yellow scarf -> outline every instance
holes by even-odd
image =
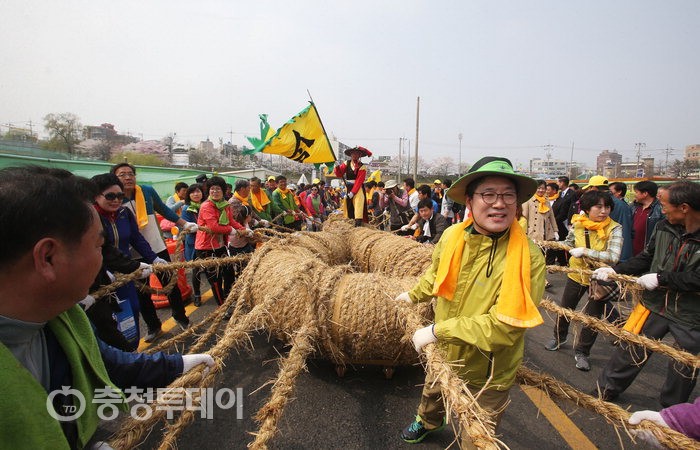
[[[551,201],[554,201],[559,198],[560,194],[558,191],[557,193],[547,198]]]
[[[548,212],[550,209],[549,203],[548,199],[543,196],[535,195],[534,198],[535,199],[539,202],[538,213],[544,214]]]
[[[282,189],[278,187],[277,190],[281,195],[282,199],[286,199],[286,197],[290,192],[290,190],[288,189],[282,190]]]
[[[234,197],[239,200],[240,200],[243,205],[248,206],[249,206],[248,199],[249,198],[245,198],[239,195],[238,192],[234,191]]]
[[[145,199],[142,189],[139,185],[135,185],[135,212],[138,228],[141,229],[145,227],[148,223],[148,217]]]
[[[263,189],[261,189],[257,195],[251,191],[250,200],[254,208],[258,211],[262,211],[266,205],[270,203],[270,201],[267,195]]]
[[[366,202],[368,206],[371,204],[374,192],[376,192],[377,188],[371,188],[368,195],[366,199]]]
[[[515,220],[510,228],[505,265],[496,313],[499,320],[510,325],[522,328],[530,328],[542,324],[543,320],[537,308],[531,298],[530,251],[527,236]],[[454,226],[446,239],[434,283],[433,295],[443,297],[449,301],[453,300],[461,265],[462,256],[465,244],[464,230],[474,222],[471,218],[466,221]]]
[[[182,199],[177,195],[179,194],[175,193],[174,192],[173,197],[176,203],[181,201]]]
[[[598,237],[603,240],[607,240],[609,236],[606,232],[606,228],[610,223],[612,219],[608,217],[604,220],[599,222],[595,222],[589,219],[586,215],[582,213],[573,215],[571,222],[576,228],[581,226],[590,231],[593,230],[597,231]]]
[[[413,194],[416,190],[415,188],[412,188],[408,193],[407,195],[409,196]]]

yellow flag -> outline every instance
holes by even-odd
[[[249,153],[255,153],[259,152],[282,155],[297,162],[318,164],[325,163],[332,163],[336,161],[335,155],[321,122],[316,107],[312,101],[311,104],[278,129],[276,133],[270,137],[266,141]]]

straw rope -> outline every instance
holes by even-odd
[[[653,352],[665,355],[683,364],[696,369],[700,368],[700,357],[684,351],[675,348],[658,340],[641,335],[634,334],[596,318],[580,312],[559,306],[550,299],[543,299],[540,304],[544,309],[565,317],[569,320],[573,320],[581,323],[585,326],[599,332],[603,332],[613,336],[618,339],[635,345],[643,347]],[[643,359],[647,359],[645,355]]]
[[[355,359],[374,359],[393,364],[405,364],[416,360],[410,338],[432,311],[428,305],[415,306],[391,300],[397,293],[409,289],[431,261],[432,249],[410,240],[368,227],[355,227],[351,220],[333,219],[325,222],[321,232],[282,233],[272,230],[262,231],[271,238],[254,253],[227,258],[155,265],[153,270],[175,270],[186,267],[211,267],[245,260],[249,261],[224,304],[208,317],[209,328],[199,337],[189,352],[197,352],[209,342],[221,325],[226,309],[235,305],[235,310],[220,339],[208,352],[217,364],[203,377],[204,366],[198,367],[174,381],[169,387],[209,386],[223,367],[222,359],[235,347],[249,342],[249,331],[265,329],[292,344],[290,352],[283,358],[268,401],[261,407],[256,418],[261,425],[250,448],[265,448],[277,431],[277,424],[292,394],[297,377],[305,368],[305,359],[316,351],[337,364],[345,365]],[[508,448],[494,436],[493,421],[478,403],[478,395],[473,395],[436,345],[427,345],[421,358],[428,378],[440,384],[448,417],[455,416],[460,429],[470,437],[477,448]],[[560,314],[639,345],[657,345],[650,348],[694,367],[698,367],[698,358],[647,338],[634,341],[635,336],[574,311],[559,309],[550,301],[544,299],[542,307]],[[155,410],[148,420],[129,419],[111,443],[116,448],[131,448],[141,442],[148,431],[165,416],[166,410]],[[540,383],[549,392],[582,402],[588,401],[587,396],[571,387],[563,387],[553,379],[537,379],[524,368],[518,371],[519,383]],[[193,411],[184,411],[173,424],[167,424],[160,448],[175,448],[179,434],[195,419]],[[608,410],[592,404],[593,409],[617,427],[627,427],[628,413]],[[159,345],[158,349],[169,348],[195,334],[198,325]],[[662,443],[672,438],[645,422],[637,428],[651,430]],[[636,285],[636,278],[617,274],[609,279]],[[591,270],[547,267],[553,271],[591,274]],[[358,268],[371,273],[351,273],[350,262]],[[687,440],[672,439],[691,447],[698,444]],[[593,403],[604,404],[599,400],[588,396]],[[135,272],[122,278],[139,276]]]
[[[207,353],[215,359],[215,365],[206,376],[202,376],[204,369],[203,364],[197,367],[173,381],[168,388],[178,388],[208,386],[223,367],[222,359],[236,346],[249,343],[249,332],[256,329],[256,323],[265,313],[270,304],[262,303],[254,307],[249,313],[242,316],[240,321],[227,327],[223,336]],[[125,421],[120,432],[111,440],[110,445],[115,448],[124,448],[129,449],[134,447],[142,441],[150,429],[164,417],[166,413],[165,408],[160,409],[156,408],[160,403],[156,402],[152,404],[153,409],[152,414],[149,418],[144,418],[142,413],[140,419],[130,418]],[[186,425],[187,415],[169,431],[177,436]]]
[[[517,379],[520,384],[537,387],[547,393],[550,397],[553,395],[559,398],[571,401],[601,415],[604,419],[617,428],[621,427],[634,440],[633,435],[628,430],[632,429],[649,430],[664,445],[672,449],[682,450],[696,448],[700,448],[699,442],[667,427],[661,426],[650,421],[644,421],[638,425],[631,425],[627,422],[631,414],[617,405],[581,392],[575,388],[548,375],[540,373],[521,365],[517,373]]]
[[[471,393],[446,360],[443,352],[435,344],[429,344],[423,350],[422,360],[426,371],[426,380],[432,380],[440,385],[444,405],[448,421],[453,414],[457,416],[459,427],[468,434],[476,448],[493,449],[507,446],[493,436],[495,425],[489,414],[479,405],[477,400]],[[410,308],[405,308],[405,332],[402,340],[412,342],[412,337],[416,330],[424,326],[424,322],[418,314]],[[455,435],[459,435],[459,431],[455,429]]]

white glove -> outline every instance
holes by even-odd
[[[581,247],[576,247],[578,248],[573,248],[569,250],[569,252],[571,256],[580,258],[581,257],[584,255],[585,248]]]
[[[270,222],[264,219],[263,219],[259,221],[259,224],[264,227],[269,227],[270,223]]]
[[[602,267],[595,270],[592,275],[592,278],[596,279],[600,281],[608,281],[609,276],[612,275],[616,274],[615,270],[610,267]]]
[[[642,287],[647,290],[654,290],[658,288],[659,284],[657,273],[650,273],[642,276],[637,279],[637,283]]]
[[[185,223],[183,226],[183,230],[190,232],[194,232],[198,231],[198,226],[196,223],[190,222],[185,222]]]
[[[403,225],[400,230],[402,231],[406,231],[409,230],[410,226],[407,224],[405,225]]]
[[[653,422],[661,426],[668,427],[668,426],[661,416],[659,412],[648,410],[641,410],[633,413],[628,420],[631,425],[638,425],[641,421],[646,420]],[[631,430],[633,437],[637,439],[651,445],[652,447],[661,449],[665,447],[660,444],[658,440],[650,430]]]
[[[152,264],[168,264],[169,262],[162,258],[158,257],[157,257],[153,260]]]
[[[661,416],[659,412],[650,410],[644,410],[640,411],[637,411],[632,414],[628,420],[631,425],[637,425],[643,420],[648,420],[664,427],[668,427],[668,425]]]
[[[411,228],[409,229],[416,230],[418,228],[418,224],[416,223],[415,223],[409,227]]]
[[[245,235],[246,237],[251,238],[254,236],[254,232],[252,230],[248,229],[247,231],[246,229]]]
[[[85,298],[80,301],[79,302],[84,311],[87,311],[90,307],[94,305],[96,301],[95,298],[88,294]]]
[[[207,366],[202,374],[206,376],[210,368],[214,367],[215,363],[213,358],[207,354],[192,354],[190,355],[182,355],[183,363],[183,370],[182,374],[184,375],[195,367],[201,364],[205,364]]]
[[[415,332],[412,339],[413,341],[414,347],[418,353],[421,353],[422,348],[426,345],[438,341],[433,331],[434,324],[426,327],[419,329]]]
[[[140,263],[139,269],[141,269],[141,279],[147,278],[153,273],[153,269],[151,265],[146,263],[141,262],[143,263]]]
[[[559,240],[559,236],[560,237],[558,232],[554,232],[554,240],[557,241]]]
[[[352,199],[354,195],[352,192],[348,192],[347,197],[348,199]]]
[[[408,292],[402,292],[401,294],[397,295],[394,299],[394,301],[402,301],[410,303],[413,303],[410,297]]]

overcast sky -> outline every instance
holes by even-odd
[[[175,131],[181,143],[223,139],[244,145],[244,136],[257,134],[259,113],[266,113],[275,129],[307,105],[309,89],[327,130],[349,145],[363,145],[379,155],[397,154],[401,136],[415,140],[416,98],[421,96],[419,152],[426,159],[448,156],[459,159],[458,133],[463,133],[462,160],[469,163],[487,154],[505,156],[524,166],[529,158],[544,155],[543,146],[553,144],[552,158],[568,160],[574,143],[574,159],[590,164],[602,149],[616,149],[632,160],[635,142],[646,142],[646,153],[663,159],[661,149],[672,146],[678,159],[687,145],[700,143],[700,0],[532,1],[363,1],[197,1],[5,0],[0,3],[0,124],[40,123],[47,113],[73,112],[86,124],[113,123],[118,130],[153,140]]]

